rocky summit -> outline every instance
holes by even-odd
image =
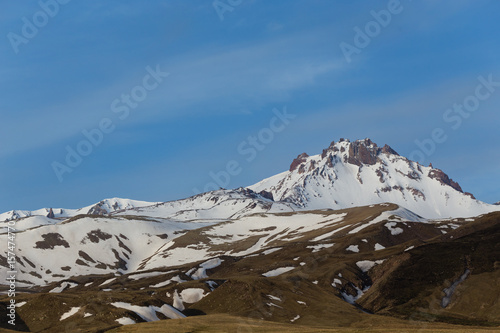
[[[304,152],[291,162],[289,170],[261,181],[249,188],[257,192],[270,193],[275,201],[292,203],[302,209],[332,208],[337,209],[388,202],[396,203],[426,218],[469,217],[496,210],[493,206],[476,200],[472,194],[464,193],[460,185],[441,170],[431,166],[425,167],[400,155],[388,145],[380,147],[369,139],[353,141],[342,139],[338,142],[333,142],[318,155],[310,156]]]

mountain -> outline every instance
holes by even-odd
[[[0,214],[0,222],[35,216],[48,218],[42,219],[46,225],[53,219],[69,218],[81,214],[98,215],[121,214],[150,216],[180,220],[233,218],[268,210],[289,211],[330,208],[338,209],[390,202],[404,207],[425,218],[471,217],[498,210],[498,203],[492,205],[476,200],[472,194],[463,191],[460,186],[441,170],[431,166],[425,167],[400,155],[387,145],[380,147],[369,139],[359,140],[352,142],[342,139],[338,142],[333,142],[319,155],[309,156],[305,152],[292,161],[289,170],[263,180],[249,187],[232,190],[222,190],[209,192],[184,199],[167,202],[149,202],[118,198],[106,199],[92,205],[78,209],[44,208],[33,211],[15,210]]]
[[[475,199],[473,195],[462,191],[461,187],[442,171],[431,166],[426,167],[397,154],[390,146],[379,147],[369,139],[354,141],[342,140],[333,143],[319,155],[309,156],[305,153],[298,156],[291,164],[289,170],[261,181],[249,188],[256,192],[268,195],[276,201],[292,203],[301,209],[314,209],[327,208],[338,209],[389,202],[402,206],[426,218],[471,217],[497,210],[498,207],[481,202]]]
[[[179,221],[202,220],[219,220],[236,219],[248,215],[267,212],[291,212],[297,209],[294,204],[286,202],[276,202],[268,198],[249,189],[242,188],[231,190],[222,189],[200,194],[184,199],[135,208],[122,211],[113,212],[112,215],[122,215],[143,216],[167,218]]]
[[[243,322],[257,331],[263,331],[256,320],[265,320],[266,325],[275,325],[276,330],[327,331],[329,327],[359,328],[374,327],[403,331],[468,331],[464,325],[469,325],[474,332],[490,326],[500,327],[499,289],[500,211],[499,206],[482,203],[466,192],[440,169],[420,165],[401,156],[388,146],[380,147],[367,139],[353,142],[341,140],[315,156],[298,155],[288,170],[247,188],[217,190],[174,201],[156,203],[114,198],[79,209],[46,208],[34,211],[11,211],[0,215],[0,244],[15,243],[15,264],[8,260],[13,254],[0,253],[0,313],[7,313],[11,302],[6,272],[15,269],[17,330],[35,332],[178,331],[177,321],[162,320],[201,316],[206,320],[188,331],[202,331],[206,325],[221,327],[219,331],[239,331]],[[0,316],[0,328],[10,329],[6,316]],[[16,231],[8,237],[9,226]]]
[[[213,315],[227,314],[240,324],[251,318],[289,325],[305,325],[311,328],[371,326],[390,327],[399,332],[402,327],[435,331],[435,327],[465,332],[463,325],[471,325],[475,333],[483,327],[500,325],[498,302],[500,290],[493,287],[499,277],[498,256],[500,213],[492,213],[479,218],[443,220],[426,220],[393,203],[345,209],[258,213],[225,221],[188,221],[176,222],[149,217],[80,215],[55,225],[48,225],[17,232],[18,258],[17,312],[20,325],[33,332],[103,332],[127,324],[158,321],[157,329],[150,332],[177,331],[167,328],[176,323],[165,319],[207,314],[204,325],[212,326]],[[0,311],[5,311],[10,299],[0,295]],[[122,326],[121,333],[142,329]],[[2,316],[0,327],[10,328]],[[0,258],[0,265],[5,265],[5,258]]]
[[[219,190],[198,195],[187,199],[121,210],[120,207],[144,202],[111,199],[81,210],[89,213],[76,215],[66,219],[51,219],[47,217],[32,215],[15,220],[16,236],[18,252],[19,273],[17,277],[19,286],[24,287],[45,285],[54,281],[81,275],[134,272],[156,261],[155,257],[160,249],[168,248],[173,240],[189,230],[199,229],[230,220],[236,220],[244,216],[260,213],[281,213],[294,211],[289,204],[275,203],[247,189],[234,190]],[[180,257],[188,255],[184,252],[167,260],[161,259],[158,265],[168,266],[177,263]],[[0,253],[0,265],[7,267],[7,258]],[[0,231],[0,235],[7,235],[7,222]],[[203,254],[195,254],[191,261],[201,260]],[[110,214],[104,214],[104,210],[114,206],[115,210]],[[102,251],[103,246],[107,251]]]
[[[140,207],[153,205],[156,203],[118,198],[112,198],[110,199],[106,199],[92,205],[77,209],[49,208],[44,208],[33,211],[19,210],[14,210],[0,214],[0,222],[14,220],[27,217],[36,216],[47,217],[51,219],[66,218],[72,217],[80,214],[103,215],[124,210]]]

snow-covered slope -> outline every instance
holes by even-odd
[[[17,280],[19,287],[43,286],[55,281],[65,280],[79,276],[114,274],[119,275],[154,270],[172,269],[178,266],[219,258],[223,256],[242,257],[262,252],[271,253],[269,249],[281,246],[294,241],[311,242],[311,249],[334,246],[329,239],[342,235],[357,234],[376,224],[387,224],[387,229],[398,231],[395,235],[404,240],[406,236],[400,237],[406,222],[429,222],[402,208],[388,203],[338,212],[327,210],[320,210],[304,212],[263,212],[229,220],[177,221],[167,219],[133,216],[80,216],[26,228],[20,224],[35,218],[30,217],[16,221],[14,228],[21,231],[16,232]],[[7,266],[7,258],[0,253],[0,266],[3,272]],[[0,238],[6,238],[6,234],[1,234]]]
[[[153,205],[157,203],[117,198],[112,198],[110,199],[106,199],[92,205],[77,209],[51,208],[44,208],[32,211],[20,210],[14,210],[3,213],[0,214],[0,222],[14,220],[26,217],[35,216],[40,216],[54,218],[67,218],[82,214],[105,215],[114,212],[140,207]]]
[[[234,190],[228,190],[222,189],[197,195],[184,199],[157,204],[113,213],[120,215],[130,215],[156,217],[167,218],[180,221],[198,220],[220,220],[235,219],[252,214],[268,212],[291,212],[296,209],[295,205],[285,202],[275,202],[256,193],[248,189],[243,188],[239,188]]]
[[[19,286],[34,285],[44,285],[50,282],[76,276],[92,274],[124,273],[136,270],[143,260],[155,254],[156,250],[172,239],[181,236],[185,231],[209,226],[214,223],[202,222],[178,222],[160,219],[135,219],[120,217],[76,217],[59,223],[42,225],[37,227],[16,232],[17,278]],[[7,260],[4,255],[0,253],[0,266],[6,266]],[[19,230],[23,227],[17,225],[24,221],[19,219],[14,227]]]
[[[399,155],[387,145],[381,148],[368,139],[351,142],[343,139],[339,142],[334,142],[319,155],[309,156],[305,153],[298,156],[292,163],[289,170],[269,178],[265,179],[249,188],[258,193],[271,194],[275,201],[290,202],[303,209],[331,208],[335,209],[389,202],[397,204],[427,218],[466,217],[475,216],[500,209],[496,206],[477,201],[470,193],[464,193],[458,184],[452,180],[442,171],[431,166],[426,167]]]

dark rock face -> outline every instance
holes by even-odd
[[[351,164],[354,164],[359,166],[363,164],[370,165],[374,165],[379,161],[378,156],[380,153],[391,154],[399,156],[399,154],[389,146],[387,144],[380,148],[373,142],[369,138],[361,141],[356,141],[349,144],[349,156],[347,162]]]
[[[424,193],[417,189],[410,187],[405,188],[415,197],[419,197],[424,200],[426,200]]]
[[[241,187],[235,190],[235,191],[242,194],[243,195],[247,197],[256,199],[258,198],[258,194],[262,194],[261,193],[257,193],[251,190],[251,189]]]
[[[43,241],[37,241],[34,248],[43,249],[54,249],[54,247],[58,246],[62,246],[66,248],[70,247],[69,243],[58,233],[50,233],[42,235]]]
[[[449,178],[449,176],[445,174],[442,170],[438,169],[434,169],[430,170],[428,175],[430,178],[437,179],[441,184],[450,186],[456,190],[463,193],[463,191],[458,183]]]
[[[384,147],[382,147],[381,151],[382,153],[391,154],[399,156],[399,154],[389,146],[386,144],[385,143]]]
[[[472,193],[468,192],[464,192],[464,194],[472,198],[472,199],[476,199],[474,195]],[[496,204],[500,204],[500,203],[496,203]]]
[[[298,155],[298,157],[292,161],[289,171],[291,172],[295,170],[301,164],[306,161],[309,156],[307,153],[301,153],[303,154]]]
[[[49,218],[55,218],[55,215],[52,208],[51,207],[47,216]]]
[[[495,205],[500,205],[500,201],[499,201],[495,203],[493,204]]]
[[[104,240],[108,239],[112,237],[111,235],[105,232],[103,232],[99,229],[95,230],[93,230],[89,232],[82,242],[83,243],[85,243],[85,240],[88,239],[92,242],[95,243],[99,243],[100,240]]]
[[[270,192],[264,190],[258,193],[258,194],[265,198],[269,199],[270,200],[274,201],[273,194]]]
[[[377,156],[380,150],[370,139],[366,139],[363,141],[358,141],[354,142],[349,145],[348,157],[347,162],[351,164],[357,165],[359,166],[363,164],[372,165],[376,164],[378,160]]]
[[[80,250],[79,252],[79,256],[86,260],[87,261],[92,262],[90,263],[95,263],[95,261],[85,252]]]
[[[108,211],[104,208],[102,207],[105,203],[102,201],[100,202],[91,208],[89,210],[87,214],[92,215],[104,215],[108,214]]]

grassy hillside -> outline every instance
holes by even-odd
[[[248,250],[263,238],[270,245],[241,256],[219,255],[220,265],[208,269],[195,279],[193,275],[207,259],[138,273],[77,276],[17,295],[16,302],[25,304],[17,309],[19,331],[44,332],[237,332],[358,332],[466,332],[499,331],[500,317],[500,213],[492,213],[476,219],[441,221],[411,222],[387,213],[398,207],[393,205],[377,205],[337,211],[318,211],[255,216],[248,220],[259,225],[243,226],[250,229],[254,238],[239,239],[233,244],[238,251]],[[115,301],[146,308],[174,305],[176,294],[197,289],[204,297],[191,302],[183,300],[185,319],[170,319],[157,311],[158,322],[144,323],[144,319],[137,312],[114,306]],[[203,244],[217,251],[229,251],[233,235],[222,234],[215,243],[209,236],[217,231],[216,226],[186,232],[174,246],[190,254]],[[319,220],[316,227],[300,227],[290,234],[287,226],[303,216]],[[0,295],[0,312],[5,313],[8,297]],[[267,276],[271,270],[288,268],[277,276]],[[138,324],[122,326],[116,320],[132,320]],[[7,329],[6,316],[0,316],[0,328]],[[72,308],[79,308],[72,316],[62,319]],[[334,216],[346,214],[341,220]]]
[[[234,332],[262,333],[267,332],[325,333],[344,332],[348,333],[363,332],[414,333],[412,332],[446,333],[493,332],[498,330],[489,329],[477,327],[471,328],[465,328],[458,326],[435,323],[431,324],[419,322],[415,322],[399,321],[391,318],[375,316],[376,318],[364,320],[360,322],[353,322],[353,327],[347,328],[317,327],[287,324],[281,324],[247,318],[224,315],[209,315],[201,317],[190,317],[185,319],[146,323],[125,326],[107,331],[110,333],[148,333],[171,332],[181,333],[200,332],[227,333]]]

